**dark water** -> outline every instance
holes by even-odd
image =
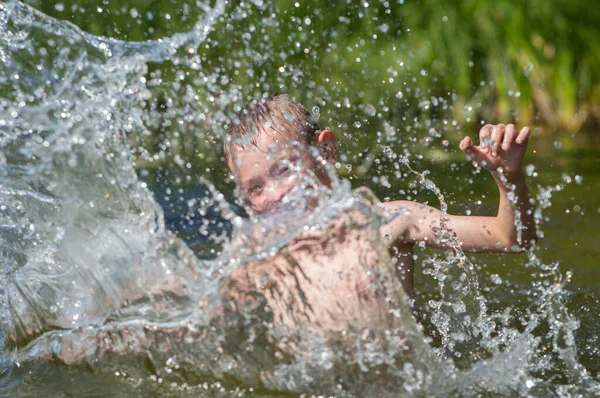
[[[562,275],[570,273],[571,277],[564,277],[564,302],[570,312],[579,322],[579,328],[575,334],[580,360],[594,376],[600,372],[598,331],[600,327],[600,290],[597,286],[600,282],[600,242],[599,237],[600,215],[600,160],[597,142],[591,141],[592,146],[573,153],[564,153],[551,146],[555,139],[547,136],[533,137],[526,162],[535,165],[536,176],[528,179],[533,196],[543,188],[564,185],[562,189],[553,193],[550,207],[544,210],[545,221],[541,226],[544,236],[538,243],[534,253],[547,264],[558,262]],[[502,311],[508,306],[515,305],[515,311],[523,311],[522,304],[533,302],[532,289],[540,272],[523,265],[527,257],[523,254],[506,255],[488,254],[468,254],[477,267],[491,308],[496,311]],[[495,187],[489,177],[482,175],[479,183],[470,185],[467,192],[458,184],[443,178],[443,171],[438,177],[433,165],[431,177],[454,204],[450,206],[450,212],[463,213],[467,208],[476,213],[493,215],[495,210]],[[425,299],[435,291],[435,283],[426,275],[416,272],[416,290]],[[533,153],[535,147],[543,149]],[[438,164],[440,170],[445,166]]]
[[[540,227],[544,236],[538,243],[534,253],[546,264],[559,263],[560,274],[572,276],[562,280],[565,292],[563,300],[569,311],[579,322],[579,328],[575,334],[580,360],[593,375],[598,375],[600,371],[598,332],[600,328],[600,287],[600,256],[599,228],[600,224],[600,152],[599,139],[592,134],[563,138],[537,132],[533,134],[525,163],[535,166],[535,174],[528,179],[531,195],[536,196],[543,189],[562,187],[551,194],[550,207],[543,210],[544,222]],[[491,310],[500,312],[513,305],[516,312],[525,311],[526,304],[536,301],[532,287],[539,283],[540,271],[526,266],[527,256],[523,254],[468,254],[475,265]],[[422,167],[431,171],[430,177],[441,189],[449,203],[449,213],[464,214],[468,209],[474,214],[495,215],[497,195],[495,184],[485,173],[478,174],[470,184],[466,176],[472,174],[469,162],[458,163],[463,172],[453,173],[449,179],[447,171],[452,162],[440,162],[424,163]],[[418,302],[426,313],[425,302],[436,295],[436,282],[429,276],[417,271],[415,281]],[[437,199],[420,193],[414,199],[435,204]],[[569,141],[575,147],[568,151],[557,147],[559,142]],[[436,255],[434,250],[426,250],[423,255]],[[380,197],[390,195],[381,190],[376,190]],[[539,330],[542,337],[545,331]]]

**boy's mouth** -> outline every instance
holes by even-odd
[[[256,216],[262,221],[266,221],[267,219],[278,220],[281,222],[291,221],[292,218],[301,218],[308,211],[312,211],[318,206],[319,198],[322,194],[312,184],[308,184],[301,188],[297,186],[293,188],[280,200],[270,204],[262,209],[255,211]]]

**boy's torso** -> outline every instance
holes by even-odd
[[[263,296],[266,306],[262,310],[272,311],[273,323],[295,328],[302,323],[310,328],[335,331],[345,330],[349,323],[360,328],[370,326],[389,327],[389,296],[398,293],[390,291],[399,289],[394,273],[402,276],[401,281],[412,295],[412,268],[413,258],[412,247],[405,245],[397,245],[388,250],[377,229],[365,219],[364,215],[351,211],[339,215],[328,227],[316,231],[303,233],[275,255],[266,259],[243,264],[234,270],[225,284],[223,292],[226,299],[242,306],[256,300],[256,294]],[[393,272],[397,266],[402,270]],[[390,253],[395,257],[394,261],[390,257]]]

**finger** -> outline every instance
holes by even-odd
[[[459,144],[459,148],[464,151],[468,150],[472,145],[473,147],[473,143],[470,137],[466,136],[468,137],[464,137]]]
[[[529,138],[530,132],[530,131],[529,127],[523,127],[516,138],[515,142],[518,144],[522,144],[527,142]]]
[[[468,159],[479,164],[486,162],[487,155],[478,147],[474,145],[470,137],[465,137],[459,144],[460,149],[465,153]]]
[[[514,124],[508,124],[505,129],[502,145],[502,149],[505,151],[509,150],[514,139],[516,134],[516,130]]]
[[[459,148],[466,154],[467,158],[471,160],[475,160],[475,155],[474,151],[476,148],[473,144],[471,138],[467,136],[467,137],[463,138],[459,144]]]
[[[488,152],[488,147],[490,139],[492,133],[493,125],[489,124],[487,124],[481,128],[479,134],[480,141],[479,146],[482,151],[486,153]]]
[[[492,155],[493,157],[497,157],[499,149],[500,149],[500,144],[502,141],[505,129],[505,125],[504,124],[500,124],[495,126],[494,126],[492,130],[491,141],[492,141],[490,145],[491,147]]]

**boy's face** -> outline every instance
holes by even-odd
[[[242,199],[247,202],[256,213],[266,213],[273,209],[297,184],[303,184],[302,188],[307,189],[312,187],[314,182],[330,186],[330,181],[322,162],[331,162],[335,157],[335,148],[332,134],[324,130],[321,135],[326,134],[325,138],[319,137],[322,156],[318,159],[311,155],[311,150],[307,144],[289,139],[282,135],[260,134],[257,138],[257,146],[248,145],[246,149],[235,148],[232,152],[229,165],[236,176]],[[327,156],[327,147],[331,155]],[[312,179],[306,177],[313,175]]]

